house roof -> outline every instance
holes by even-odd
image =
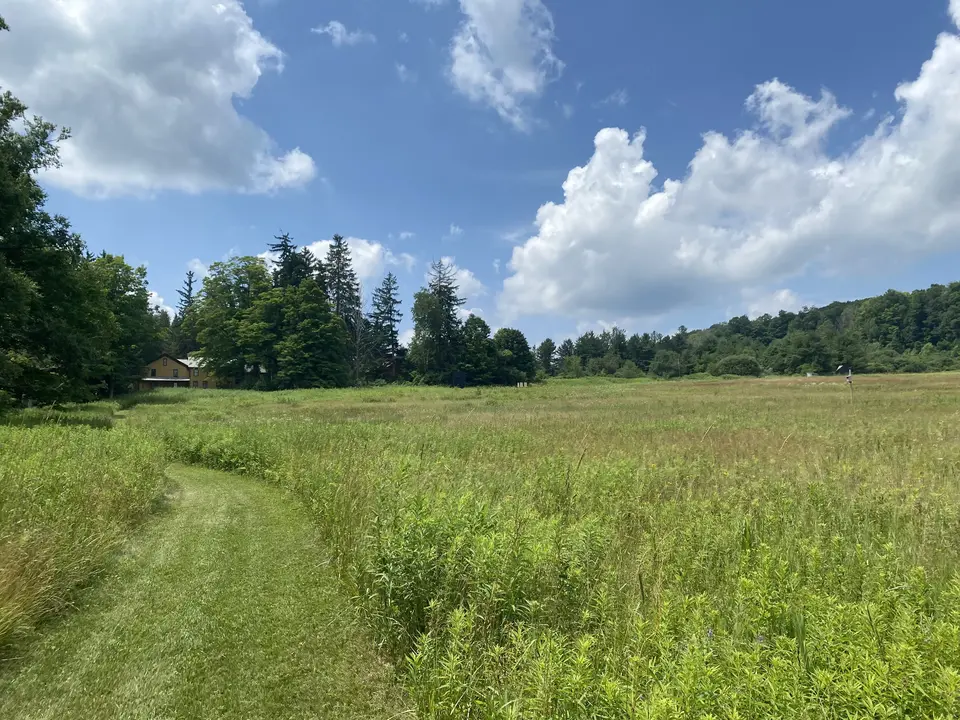
[[[178,363],[190,369],[201,368],[203,364],[201,358],[176,358],[166,353],[163,353],[152,361],[150,362],[154,362],[165,357]]]

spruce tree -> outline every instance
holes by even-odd
[[[197,340],[197,330],[193,311],[196,301],[195,284],[195,275],[194,271],[188,271],[182,287],[178,290],[179,300],[176,313],[171,323],[165,350],[176,357],[183,358],[188,357],[190,353],[199,350],[200,346]]]
[[[556,353],[557,349],[553,339],[547,338],[537,347],[537,359],[540,367],[547,375],[555,375],[557,358]]]
[[[399,340],[399,326],[402,316],[398,308],[401,304],[397,279],[392,273],[388,273],[373,294],[372,303],[372,311],[369,317],[369,322],[374,344],[374,355],[377,362],[380,376],[391,380],[396,379],[398,372]]]
[[[349,329],[355,322],[361,307],[360,286],[357,276],[353,268],[349,247],[343,237],[339,235],[334,235],[324,265],[326,276],[327,293],[334,313],[344,320]]]
[[[285,289],[282,313],[282,339],[275,344],[278,364],[277,385],[282,388],[313,387],[330,387],[346,385],[348,377],[348,365],[347,358],[348,338],[344,322],[332,313],[329,303],[318,282],[312,278],[302,281],[298,286]]]
[[[177,314],[182,316],[193,306],[194,298],[195,273],[191,270],[187,272],[184,283],[182,288],[177,291],[180,298],[178,305]]]
[[[268,245],[270,251],[276,254],[276,267],[273,273],[274,287],[295,287],[308,278],[313,277],[315,271],[312,255],[306,250],[298,252],[298,247],[287,233],[274,237],[277,242]]]

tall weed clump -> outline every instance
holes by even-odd
[[[31,628],[37,621],[67,605],[73,590],[89,581],[104,565],[110,555],[151,508],[165,487],[163,472],[166,454],[161,442],[135,430],[121,427],[109,430],[47,425],[29,428],[0,426],[0,647]]]

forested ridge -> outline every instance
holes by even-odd
[[[612,374],[633,377],[646,373],[663,378],[701,373],[747,375],[813,373],[833,373],[840,364],[859,372],[875,373],[956,370],[960,364],[960,282],[909,292],[890,290],[879,296],[855,301],[835,302],[820,308],[807,307],[796,313],[783,311],[774,316],[766,314],[751,320],[744,315],[702,330],[689,331],[682,326],[671,336],[650,333],[627,335],[617,327],[601,333],[587,332],[575,340],[564,341],[556,350],[554,364],[557,373],[569,376]]]
[[[742,316],[697,332],[682,327],[670,337],[654,332],[629,335],[617,327],[556,343],[549,338],[533,348],[520,330],[500,327],[495,334],[481,317],[465,314],[453,268],[441,261],[432,264],[424,286],[415,295],[407,311],[415,332],[407,348],[399,340],[404,313],[396,277],[389,273],[366,299],[344,238],[335,235],[324,258],[317,258],[286,234],[277,236],[262,255],[237,257],[211,265],[202,281],[187,272],[174,316],[150,303],[145,267],[131,267],[121,255],[92,254],[66,218],[50,213],[37,174],[59,165],[59,144],[69,141],[69,132],[32,115],[9,91],[0,96],[0,406],[87,400],[130,390],[147,362],[166,352],[176,357],[197,356],[218,376],[239,386],[266,390],[408,381],[433,384],[512,384],[552,376],[575,377],[590,375],[676,377],[700,373],[747,375],[833,372],[840,363],[858,372],[922,372],[957,368],[960,351],[960,282],[907,293],[890,291],[878,297],[752,319]]]

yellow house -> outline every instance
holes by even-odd
[[[214,375],[206,370],[198,359],[192,358],[177,359],[165,354],[147,365],[144,371],[144,375],[138,383],[138,390],[149,390],[159,387],[188,387],[200,389],[216,388],[221,386]]]

